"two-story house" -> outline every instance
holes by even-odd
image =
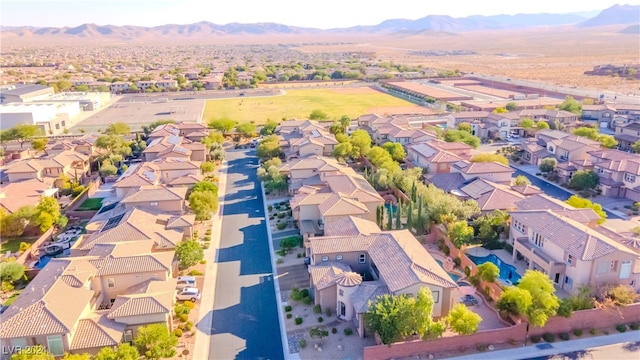
[[[381,231],[374,222],[352,217],[344,217],[339,220],[325,226],[325,236],[310,238],[310,278],[311,294],[316,305],[334,311],[339,319],[352,322],[361,337],[366,335],[364,315],[368,310],[370,301],[375,302],[378,296],[385,294],[408,294],[415,297],[421,288],[426,287],[431,291],[434,300],[433,317],[439,318],[447,315],[459,296],[458,286],[408,230]]]
[[[471,180],[475,178],[478,178],[487,180],[501,184],[510,184],[511,182],[514,169],[506,165],[496,162],[478,162],[460,161],[452,164],[450,169],[452,173],[460,173],[465,180]]]
[[[589,158],[588,152],[597,150],[601,147],[599,142],[587,138],[574,135],[570,135],[563,138],[552,140],[546,144],[546,148],[549,153],[553,154],[559,162],[584,160]]]
[[[582,109],[581,120],[587,123],[594,124],[600,128],[610,128],[614,117],[616,113],[616,109],[612,106],[607,104],[594,104],[592,105],[586,104],[582,105]]]
[[[577,220],[568,211],[561,214],[552,210],[519,210],[511,212],[511,237],[513,241],[513,259],[522,258],[528,263],[529,269],[539,270],[548,275],[556,286],[571,294],[577,294],[583,286],[593,289],[606,284],[622,284],[629,285],[636,289],[640,289],[638,282],[640,275],[637,270],[638,254],[621,244]]]
[[[603,195],[608,196],[626,198],[635,201],[640,201],[640,156],[617,150],[609,149],[589,152],[590,161],[593,165],[593,169],[598,175],[600,180],[599,185]]]
[[[630,122],[632,123],[623,124],[616,126],[615,131],[614,137],[618,142],[618,148],[624,151],[628,151],[632,149],[632,145],[639,141],[640,141],[640,122]]]
[[[30,346],[43,345],[53,356],[61,356],[67,353],[97,353],[102,347],[113,347],[123,342],[132,342],[140,326],[157,323],[163,323],[170,327],[172,320],[172,311],[175,300],[175,281],[172,277],[174,269],[174,252],[150,253],[142,242],[116,245],[104,245],[87,256],[51,259],[1,316],[0,337],[3,348],[18,351]],[[12,351],[4,351],[1,355],[4,360]]]
[[[426,142],[418,143],[407,146],[407,160],[411,162],[415,166],[424,168],[429,173],[447,173],[451,172],[451,165],[456,162],[469,160],[471,157],[471,151],[472,147],[463,143],[449,143],[438,140],[432,140]]]

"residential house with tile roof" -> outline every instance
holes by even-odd
[[[612,149],[594,151],[588,152],[589,160],[593,167],[593,171],[598,174],[600,180],[599,185],[603,195],[608,196],[624,198],[635,201],[640,201],[640,155],[636,154],[632,154],[618,150]]]
[[[171,327],[173,306],[175,302],[175,281],[172,277],[174,269],[174,252],[150,253],[137,244],[133,250],[130,244],[110,244],[97,255],[51,259],[1,316],[0,325],[0,341],[5,348],[25,348],[29,346],[42,345],[55,356],[61,356],[65,353],[84,353],[95,354],[103,347],[114,347],[124,341],[132,341],[140,326],[156,323],[163,323]],[[134,251],[138,255],[127,255],[128,251]],[[2,358],[10,355],[3,351]]]
[[[145,161],[152,161],[158,158],[167,158],[171,157],[186,158],[195,161],[205,161],[205,148],[204,144],[186,139],[177,135],[169,135],[161,138],[156,138],[150,142],[142,153],[143,159]]]
[[[187,187],[171,187],[164,185],[149,185],[147,186],[142,186],[135,191],[124,197],[120,202],[128,210],[136,208],[147,209],[158,212],[166,213],[183,214],[186,210],[185,204],[186,200]]]
[[[309,265],[311,293],[315,303],[323,309],[329,308],[336,313],[339,319],[352,322],[361,337],[365,337],[364,314],[368,311],[369,301],[375,301],[377,296],[385,294],[409,294],[415,297],[421,288],[427,287],[431,290],[434,300],[433,317],[439,318],[447,315],[459,296],[458,286],[408,230],[381,231],[375,223],[353,217],[344,217],[333,224],[327,226],[325,236],[310,238],[310,253],[311,265]]]
[[[514,190],[509,186],[492,182],[488,180],[478,178],[451,192],[462,200],[473,199],[477,202],[482,214],[488,214],[497,210],[504,211],[517,209],[516,203],[526,198],[526,196]]]
[[[407,146],[407,160],[411,162],[414,166],[421,167],[427,170],[427,173],[447,173],[451,172],[451,165],[457,162],[470,160],[471,156],[470,152],[473,147],[460,143],[448,143],[438,140],[429,141],[413,144]],[[449,144],[456,144],[457,147],[453,148]]]
[[[297,138],[290,138],[288,147],[285,152],[285,157],[287,161],[298,158],[305,158],[311,156],[330,156],[338,143],[334,135],[326,131],[314,128],[312,131],[302,134],[304,136]]]
[[[616,125],[615,130],[614,138],[618,141],[618,147],[620,150],[627,151],[631,150],[633,148],[631,146],[640,140],[640,122],[630,122],[632,123]]]
[[[631,286],[636,290],[640,289],[640,270],[638,253],[581,222],[574,219],[572,212],[558,212],[551,209],[519,210],[511,212],[511,238],[513,242],[513,260],[524,259],[530,269],[542,271],[550,277],[556,287],[572,294],[578,294],[583,287],[595,288],[608,284],[623,284]]]
[[[514,169],[506,165],[496,162],[478,162],[460,161],[451,164],[451,172],[455,172],[459,173],[467,180],[471,180],[475,178],[483,179],[502,184],[510,184],[511,182]]]
[[[24,206],[33,206],[37,205],[43,196],[57,196],[59,190],[50,182],[45,182],[35,179],[30,179],[4,184],[0,187],[0,208],[2,208],[9,214],[14,213]]]
[[[37,179],[41,181],[53,182],[63,174],[71,178],[77,178],[79,179],[88,174],[90,169],[89,156],[83,154],[72,150],[66,150],[58,153],[54,153],[38,158],[20,160],[10,164],[4,171],[7,175],[10,183],[30,179]]]

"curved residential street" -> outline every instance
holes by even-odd
[[[254,151],[244,150],[227,150],[226,155],[227,167],[220,245],[216,253],[217,273],[215,286],[213,315],[205,317],[212,320],[209,355],[209,359],[284,359],[278,314],[262,195],[256,173],[258,162]]]

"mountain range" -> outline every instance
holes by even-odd
[[[461,18],[439,15],[430,15],[416,20],[400,19],[390,19],[373,26],[358,26],[325,30],[291,26],[274,23],[256,23],[248,24],[234,23],[219,25],[205,21],[186,25],[169,24],[153,27],[85,24],[75,27],[0,27],[0,33],[3,38],[46,38],[44,37],[125,40],[133,40],[145,38],[195,38],[219,35],[252,35],[341,34],[381,34],[437,32],[457,33],[471,31],[515,29],[542,26],[553,26],[576,25],[580,27],[586,27],[629,24],[623,33],[636,34],[640,20],[640,6],[624,5],[615,5],[590,18],[585,17],[585,13],[565,14],[527,14],[484,16],[472,16]]]

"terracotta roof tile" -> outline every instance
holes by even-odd
[[[73,339],[69,347],[70,350],[76,350],[92,348],[96,348],[117,346],[121,341],[126,324],[117,322],[107,318],[105,315],[98,318],[86,319],[81,319],[78,323]]]

